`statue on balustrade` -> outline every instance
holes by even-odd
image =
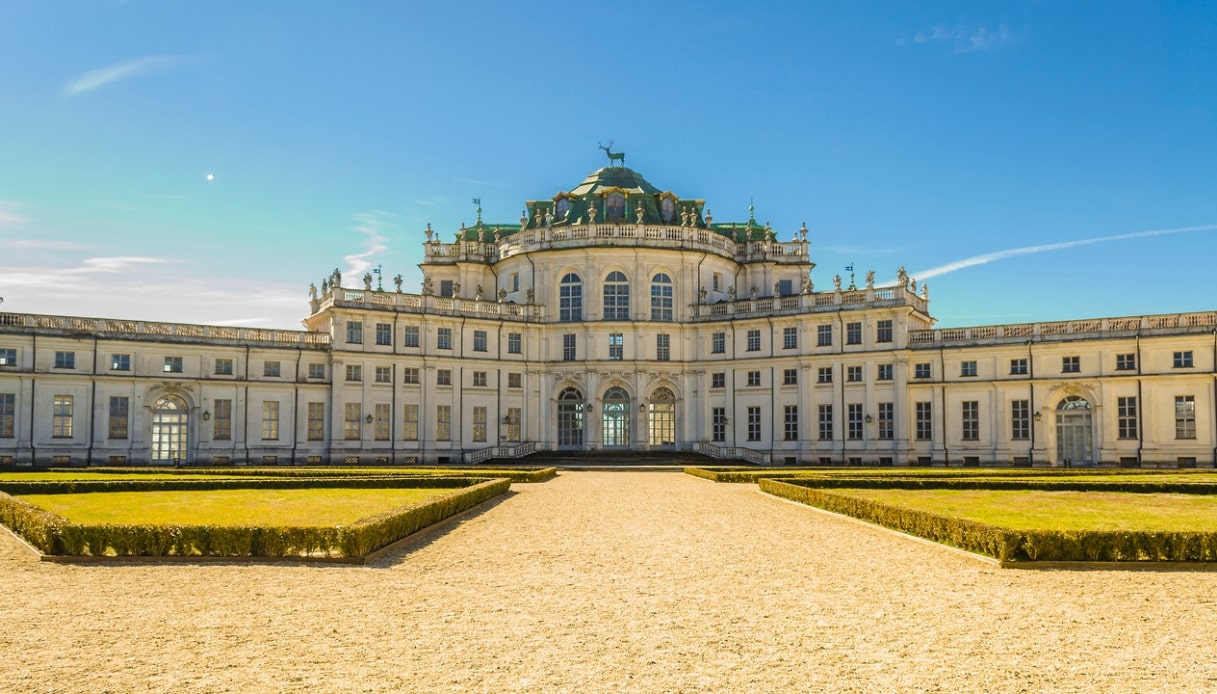
[[[804,277],[802,280],[802,294],[811,294],[813,290],[813,285],[812,281],[810,277]]]
[[[834,291],[839,292],[841,291],[842,279],[838,273],[833,279]]]
[[[318,296],[317,291],[317,287],[315,283],[310,283],[309,288],[309,297],[311,301],[316,301]]]
[[[403,276],[399,272],[393,279],[396,289],[396,293],[402,293]]]
[[[866,289],[874,289],[875,272],[873,270],[869,270],[866,275]]]
[[[364,284],[364,289],[368,291],[372,290],[372,285],[373,277],[371,273],[365,273],[362,279]]]

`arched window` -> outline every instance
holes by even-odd
[[[558,443],[559,447],[579,447],[583,446],[584,418],[584,403],[582,393],[574,387],[564,389],[558,397],[557,419]]]
[[[604,308],[603,319],[608,320],[629,320],[630,288],[625,274],[619,271],[613,271],[606,278],[604,285]]]
[[[676,400],[674,393],[668,388],[662,387],[656,389],[651,396],[648,411],[649,444],[653,447],[671,446],[675,444],[676,436],[675,416]]]
[[[183,399],[175,395],[165,395],[157,400],[153,406],[151,440],[153,462],[164,463],[178,463],[186,460],[188,432],[188,407]]]
[[[662,321],[673,321],[673,287],[671,278],[666,273],[658,273],[652,278],[651,293],[651,320]]]
[[[569,210],[569,200],[565,197],[561,197],[556,201],[555,208],[555,215],[558,221],[564,220]]]
[[[661,219],[665,222],[670,223],[675,219],[676,213],[676,209],[675,201],[670,197],[664,197],[661,202],[660,210],[661,214]]]
[[[612,193],[607,197],[606,206],[606,219],[615,220],[624,218],[625,202],[625,197],[620,193]]]
[[[622,387],[612,387],[603,395],[602,420],[603,446],[608,447],[625,447],[630,445],[630,396]]]
[[[582,321],[582,282],[580,276],[574,273],[568,273],[562,279],[560,285],[560,296],[559,307],[560,311],[559,320],[568,322],[570,321]]]

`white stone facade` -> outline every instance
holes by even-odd
[[[812,291],[806,230],[781,243],[766,226],[714,224],[702,202],[659,192],[626,168],[594,172],[580,188],[531,204],[519,224],[463,228],[454,243],[441,243],[427,230],[423,294],[353,288],[334,274],[312,298],[306,331],[279,331],[0,313],[0,464],[384,464],[470,462],[540,450],[691,450],[773,464],[1213,466],[1217,441],[1217,312],[933,330],[927,294],[901,272],[898,284]]]

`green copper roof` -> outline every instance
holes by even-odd
[[[600,169],[592,173],[578,186],[571,190],[569,194],[578,196],[594,194],[603,189],[614,188],[620,188],[632,194],[658,195],[661,191],[644,179],[642,175],[628,168],[608,166]]]

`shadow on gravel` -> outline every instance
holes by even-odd
[[[433,542],[446,536],[466,522],[478,518],[519,493],[512,489],[505,493],[464,512],[423,529],[413,535],[398,541],[379,550],[368,558],[364,566],[368,568],[383,569],[392,567],[407,560],[409,555],[416,550],[427,547]]]

